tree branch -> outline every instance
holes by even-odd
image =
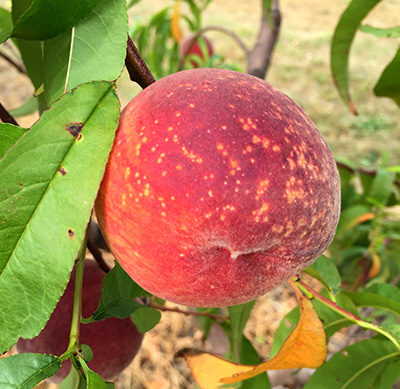
[[[125,60],[125,64],[130,76],[131,80],[137,83],[144,89],[156,81],[137,49],[129,35],[128,34],[127,47],[127,55]]]
[[[248,74],[264,79],[271,62],[272,53],[276,44],[280,28],[281,20],[281,15],[279,7],[279,0],[272,0],[272,5],[270,9],[263,9],[263,14],[258,39],[248,56],[247,69]],[[271,26],[268,19],[272,20]]]

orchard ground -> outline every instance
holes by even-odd
[[[400,119],[398,107],[389,99],[375,98],[372,90],[381,72],[393,57],[397,48],[397,41],[375,37],[358,32],[350,56],[350,91],[359,113],[358,118],[351,115],[340,100],[331,80],[329,65],[329,54],[330,42],[336,23],[349,1],[339,0],[324,2],[317,0],[304,1],[286,0],[281,2],[282,22],[280,38],[272,59],[272,64],[266,79],[294,99],[310,116],[332,148],[335,156],[348,158],[353,163],[372,167],[378,163],[382,150],[388,152],[390,164],[400,164]],[[213,333],[210,341],[202,342],[202,333],[196,327],[196,318],[166,311],[160,324],[146,335],[142,349],[132,364],[117,380],[117,389],[139,388],[157,389],[196,388],[186,364],[182,359],[174,359],[174,353],[186,347],[204,348],[218,353],[224,351],[225,344],[223,334],[218,332]],[[264,359],[268,358],[273,334],[283,316],[297,303],[287,286],[283,285],[260,299],[255,306],[245,332]],[[260,18],[260,1],[233,2],[229,0],[214,0],[203,16],[203,25],[220,25],[233,29],[248,45],[252,44],[258,32],[255,28]],[[9,109],[14,109],[33,93],[29,81],[0,58],[0,101]],[[211,32],[207,35],[213,42],[216,53],[224,55],[229,63],[234,63],[245,69],[245,59],[243,54],[230,38],[217,32]],[[398,0],[385,0],[373,10],[366,22],[377,27],[391,27],[397,24]],[[143,17],[145,21],[151,14],[174,2],[158,0],[146,0],[131,9],[130,15]],[[119,93],[123,106],[140,90],[128,80],[126,72],[118,83]],[[302,386],[295,377],[284,373],[272,381],[277,385],[286,385],[297,381],[298,388]],[[345,345],[349,342],[345,332],[336,334],[330,346],[332,350]],[[33,115],[17,119],[22,126],[31,126],[37,117]],[[0,0],[0,6],[8,6],[8,1]]]

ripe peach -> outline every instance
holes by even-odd
[[[111,318],[94,323],[81,324],[80,342],[90,346],[94,355],[88,366],[107,380],[112,378],[124,369],[133,359],[141,346],[143,334],[139,333],[130,318],[124,319]],[[19,353],[29,352],[44,353],[59,355],[66,351],[68,346],[74,293],[75,277],[75,268],[71,274],[71,280],[46,326],[38,336],[31,340],[27,339],[20,339],[17,343],[17,349]],[[105,274],[94,261],[86,259],[83,284],[83,317],[90,317],[97,308],[101,293],[102,283]],[[59,383],[67,376],[71,368],[71,364],[68,359],[63,364],[60,370],[48,380]]]
[[[249,75],[227,70],[195,69],[180,72],[159,80],[137,95],[123,110],[115,141],[97,199],[96,209],[101,229],[111,250],[121,265],[134,280],[149,292],[176,303],[200,307],[214,307],[238,304],[257,298],[308,266],[327,248],[334,236],[339,216],[340,200],[339,176],[332,153],[309,117],[286,95],[264,81]]]
[[[200,40],[205,44],[205,48],[209,57],[213,55],[214,51],[213,46],[210,40],[204,36],[199,37],[192,45],[193,35],[189,35],[182,40],[179,45],[179,51],[180,57],[187,57],[191,55],[196,55],[203,61],[205,57],[204,49],[200,46],[199,42]],[[193,68],[198,68],[199,64],[194,60],[190,60],[190,64],[191,64]],[[189,44],[191,46],[189,49]]]

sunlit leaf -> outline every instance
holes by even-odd
[[[0,360],[0,387],[3,389],[13,389],[17,388],[24,389],[30,389],[34,387],[43,380],[54,375],[61,368],[61,363],[59,359],[52,355],[29,353],[23,353],[4,358]]]
[[[352,0],[349,5],[343,13],[336,27],[332,41],[331,48],[331,59],[330,61],[332,74],[335,84],[342,99],[351,111],[355,114],[357,114],[356,110],[350,96],[349,89],[349,72],[348,67],[349,59],[349,55],[353,40],[361,22],[365,17],[381,0]]]
[[[80,22],[71,30],[67,31],[55,38],[44,42],[44,58],[45,70],[44,88],[47,106],[49,105],[63,94],[81,83],[97,80],[105,80],[112,81],[118,78],[124,65],[128,28],[127,23],[126,0],[101,0],[93,12]]]
[[[374,88],[374,92],[376,96],[385,97],[390,97],[395,101],[398,106],[400,106],[400,47],[395,55],[393,59],[383,71],[379,80]]]
[[[332,260],[322,254],[316,261],[307,268],[304,271],[320,281],[328,288],[332,288],[335,292],[339,287],[341,282],[340,275],[337,268],[334,264]]]
[[[31,338],[37,335],[43,328],[67,284],[73,264],[81,245],[118,123],[119,113],[119,104],[114,85],[106,82],[94,82],[80,86],[52,105],[41,117],[30,130],[25,133],[0,161],[0,352],[7,350],[21,337]]]
[[[0,43],[4,42],[10,35],[12,31],[13,27],[11,13],[5,9],[1,7],[0,8]]]
[[[51,0],[33,0],[26,12],[24,12],[15,24],[13,31],[12,36],[28,40],[45,40],[54,37],[72,27],[80,20],[90,13],[100,0],[71,0],[67,1]]]
[[[251,366],[236,364],[216,355],[197,351],[188,351],[183,354],[192,372],[194,378],[202,389],[215,389],[220,387],[224,384],[232,384],[255,376],[269,370],[285,369],[305,367],[316,368],[320,366],[325,360],[327,350],[325,340],[325,334],[321,323],[311,303],[308,299],[301,295],[296,285],[291,281],[289,281],[293,287],[299,300],[300,308],[300,319],[297,325],[286,340],[279,352],[271,359],[259,365]]]

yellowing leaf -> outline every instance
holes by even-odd
[[[324,361],[327,353],[326,344],[326,338],[322,324],[317,315],[310,301],[302,295],[293,281],[288,281],[295,291],[300,305],[300,319],[298,324],[290,334],[277,355],[273,358],[259,365],[252,366],[236,364],[226,360],[216,355],[195,351],[188,351],[183,354],[192,372],[194,378],[202,389],[217,389],[222,385],[242,381],[246,379],[251,378],[268,370],[272,370],[298,368],[304,367],[315,368],[319,367]]]
[[[179,11],[180,1],[176,0],[175,3],[172,14],[171,19],[170,26],[171,24],[171,31],[174,38],[177,42],[181,41],[183,37],[183,34],[179,24],[180,20],[180,9]]]
[[[372,265],[370,269],[369,268],[368,276],[367,274],[368,279],[375,277],[379,272],[381,268],[381,263],[380,258],[376,253],[372,253]]]
[[[375,217],[374,213],[366,213],[362,215],[353,220],[350,226],[349,227],[350,230],[358,225],[370,220],[371,220]]]

